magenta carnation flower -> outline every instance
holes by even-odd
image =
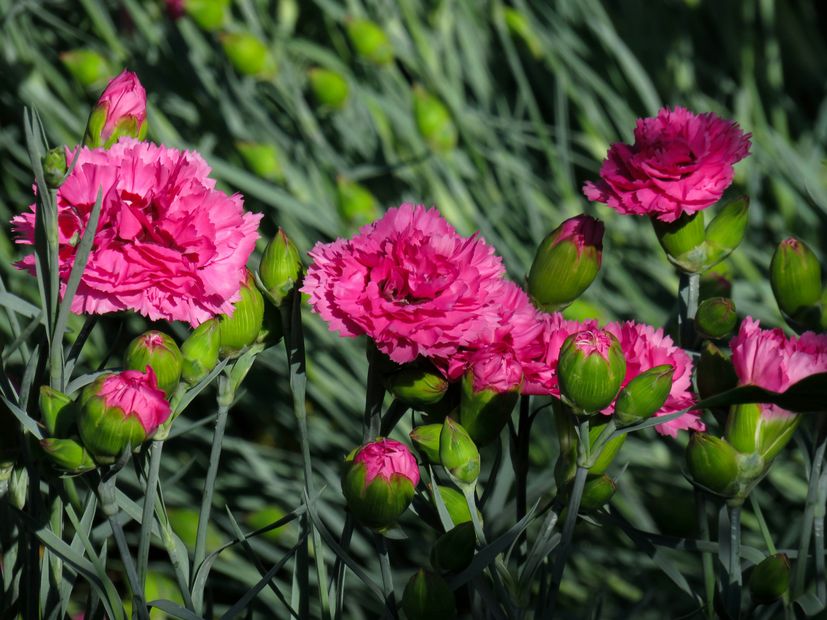
[[[648,215],[664,222],[673,222],[683,214],[692,214],[708,207],[718,201],[733,179],[733,165],[749,154],[750,134],[743,133],[736,123],[722,119],[712,113],[696,114],[677,106],[673,111],[663,107],[655,118],[638,119],[634,133],[635,141],[632,145],[617,143],[611,146],[601,168],[601,181],[585,183],[583,190],[588,199],[603,202],[623,214]]]
[[[383,218],[363,228],[357,236],[349,240],[340,239],[328,244],[318,243],[309,254],[314,260],[307,273],[302,292],[309,294],[311,307],[340,335],[352,337],[366,334],[393,360],[400,363],[410,362],[421,355],[437,361],[450,359],[462,347],[487,340],[497,316],[495,305],[503,286],[503,267],[500,259],[480,237],[462,238],[434,208],[429,210],[420,205],[404,204],[398,208],[390,209]]]
[[[626,376],[622,383],[623,387],[632,379],[641,373],[657,366],[668,364],[674,367],[673,383],[668,397],[662,408],[656,412],[654,416],[662,416],[678,412],[691,406],[695,401],[691,388],[692,364],[691,359],[685,351],[675,345],[670,337],[664,334],[662,329],[629,321],[621,323],[609,323],[605,329],[617,336],[623,350],[627,365]],[[679,430],[689,429],[702,431],[706,428],[698,412],[693,411],[668,422],[663,423],[655,427],[660,434],[675,437]]]
[[[827,334],[816,334],[812,332],[806,332],[797,337],[787,337],[781,329],[762,330],[758,321],[750,317],[746,317],[740,326],[738,334],[729,342],[732,352],[731,359],[740,385],[753,385],[776,392],[783,392],[794,384],[811,375],[827,371]],[[761,404],[762,410],[771,415],[785,415],[787,411],[773,404]]]
[[[379,477],[387,481],[395,475],[400,475],[406,478],[416,487],[420,478],[418,464],[408,448],[400,442],[390,439],[382,438],[376,441],[366,444],[360,448],[354,457],[352,462],[364,464],[366,469],[365,484],[370,484],[375,478]]]
[[[123,138],[108,150],[81,148],[74,170],[57,191],[61,294],[74,262],[76,244],[85,229],[100,188],[103,193],[103,203],[93,247],[72,306],[72,312],[98,314],[132,309],[152,320],[182,320],[195,326],[219,314],[231,314],[245,275],[245,264],[255,245],[260,214],[244,213],[241,195],[227,195],[215,189],[215,181],[207,176],[211,170],[199,154]],[[34,239],[35,205],[29,211],[12,219],[19,243],[31,245]],[[28,255],[17,265],[35,273],[34,255]]]
[[[125,418],[135,416],[140,422],[148,436],[155,432],[159,426],[167,420],[170,414],[170,407],[165,394],[157,385],[157,381],[154,371],[148,366],[145,372],[129,370],[107,376],[101,384],[96,395],[101,398],[107,408],[119,408]]]

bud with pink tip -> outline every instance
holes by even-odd
[[[583,412],[592,413],[602,410],[615,399],[626,372],[626,363],[620,343],[613,334],[605,330],[589,329],[571,335],[564,342],[560,352],[558,367],[560,389],[564,399]]]
[[[107,148],[124,136],[129,136],[142,141],[147,134],[146,109],[146,93],[136,74],[125,70],[107,85],[93,109],[88,120],[83,142],[84,146],[92,148],[102,147]]]

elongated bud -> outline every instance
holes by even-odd
[[[262,328],[264,315],[264,298],[256,286],[253,276],[249,270],[245,270],[245,278],[240,290],[240,300],[234,304],[234,311],[231,316],[223,315],[219,317],[220,351],[221,356],[231,356],[236,354],[246,347],[254,343]]]
[[[753,568],[749,580],[749,589],[754,601],[760,604],[769,604],[781,598],[789,588],[791,567],[788,557],[782,553],[778,553],[769,556]]]
[[[172,337],[157,330],[152,330],[138,336],[128,345],[124,358],[124,369],[144,372],[148,366],[152,367],[157,380],[158,387],[169,396],[174,392],[180,382],[183,358],[182,353]]]
[[[102,376],[84,389],[79,400],[78,430],[84,446],[97,462],[105,464],[114,462],[125,449],[135,449],[155,432],[160,425],[167,420],[171,410],[163,391],[158,388],[154,372],[150,366],[145,372],[130,370]]]
[[[480,457],[477,447],[463,427],[449,416],[445,418],[439,440],[439,463],[459,481],[466,484],[473,484],[480,474]]]
[[[564,342],[559,355],[558,372],[561,393],[566,400],[585,413],[592,413],[605,409],[615,398],[626,373],[626,362],[619,342],[613,334],[604,330],[593,329],[579,332],[570,336]]]
[[[77,49],[64,52],[60,54],[60,60],[75,80],[83,87],[90,90],[102,86],[113,76],[114,72],[108,60],[102,55],[96,51],[87,49]]]
[[[477,446],[487,445],[496,439],[508,421],[519,398],[518,392],[514,391],[499,393],[489,389],[476,391],[473,386],[474,381],[473,375],[470,371],[462,378],[459,414],[459,421]]]
[[[285,177],[280,158],[277,148],[272,144],[249,142],[237,142],[235,145],[248,168],[254,173],[260,177],[269,181],[279,183],[283,182]]]
[[[440,450],[440,436],[442,432],[443,425],[439,423],[416,426],[410,433],[409,436],[417,451],[430,462],[436,464],[440,464],[439,448]]]
[[[748,224],[749,200],[748,196],[741,196],[725,204],[706,228],[705,237],[707,248],[706,267],[710,267],[724,259],[738,247],[743,239]]]
[[[84,146],[92,148],[103,147],[108,148],[122,137],[127,136],[143,140],[146,135],[148,127],[146,120],[146,92],[135,74],[125,70],[110,82],[104,90],[90,114],[83,142]]]
[[[563,308],[580,296],[590,285],[598,274],[601,264],[604,227],[601,221],[586,215],[580,215],[565,221],[547,236],[539,246],[528,276],[528,291],[536,306],[544,310],[550,312]]]
[[[736,387],[737,383],[737,377],[729,355],[711,343],[707,342],[702,345],[701,354],[697,365],[696,380],[699,396],[705,399]]]
[[[456,146],[458,134],[449,110],[438,98],[417,85],[413,92],[414,100],[414,114],[417,127],[419,132],[432,149],[438,152],[449,152]]]
[[[654,218],[651,220],[657,237],[669,260],[684,272],[693,273],[703,271],[707,261],[703,210],[691,215],[683,214],[673,222],[663,222]]]
[[[184,8],[184,12],[197,23],[200,28],[209,32],[213,32],[222,28],[226,22],[229,7],[232,0],[183,0]]]
[[[386,386],[388,391],[407,405],[415,408],[437,404],[442,400],[449,387],[448,381],[436,371],[418,366],[409,365],[390,375],[386,379]]]
[[[731,299],[723,297],[704,299],[698,306],[695,318],[695,326],[698,333],[703,337],[709,339],[722,339],[730,335],[737,325],[737,316],[735,306]]]
[[[821,267],[815,255],[806,244],[796,238],[792,237],[781,242],[775,252],[770,265],[770,281],[778,306],[785,315],[807,326],[811,323],[815,323],[816,315],[820,318],[820,314],[817,309],[822,293]]]
[[[182,380],[193,386],[206,377],[218,362],[220,345],[220,328],[218,319],[210,319],[197,327],[183,343],[181,348],[182,356]]]
[[[737,490],[739,470],[736,449],[726,441],[706,433],[693,433],[690,439],[686,454],[688,470],[695,482],[704,488],[724,497],[732,497]]]
[[[441,485],[437,485],[437,489],[441,499],[451,519],[455,526],[464,523],[471,522],[471,515],[470,510],[463,494],[451,487]],[[436,509],[436,500],[432,497],[435,509]],[[431,488],[431,493],[433,497],[433,488]]]
[[[771,409],[766,406],[757,404],[740,404],[732,407],[727,418],[725,435],[728,441],[740,452],[747,454],[757,454],[767,463],[771,462],[780,451],[789,441],[800,423],[801,415],[778,409]]]
[[[347,102],[349,94],[349,86],[347,81],[342,75],[337,72],[327,69],[318,67],[311,69],[308,73],[308,77],[311,90],[316,101],[321,105],[334,109],[340,109],[344,107]]]
[[[586,482],[583,492],[580,509],[583,512],[591,512],[599,509],[609,502],[616,491],[617,486],[614,480],[606,474],[590,479]]]
[[[97,465],[82,444],[72,439],[48,438],[41,441],[41,446],[44,452],[52,463],[61,471],[71,474],[80,474],[95,469]]]
[[[667,364],[654,367],[636,376],[620,391],[615,406],[614,415],[619,426],[625,426],[638,423],[649,418],[662,407],[669,395],[672,385],[674,370],[672,365]]]
[[[13,468],[8,484],[9,498],[12,505],[20,511],[25,507],[28,494],[29,482],[29,475],[27,467],[17,466]]]
[[[277,305],[281,305],[293,290],[302,273],[302,263],[299,251],[293,242],[288,238],[283,229],[279,228],[274,237],[268,244],[263,254],[259,268],[259,274],[261,281]]]
[[[349,227],[358,228],[379,218],[381,214],[381,208],[375,196],[365,187],[355,182],[339,177],[337,181],[337,207],[340,217]]]
[[[457,616],[454,594],[442,577],[437,574],[421,568],[417,573],[413,575],[406,585],[402,596],[402,605],[408,620],[449,620]]]
[[[612,463],[624,444],[628,434],[621,434],[606,443],[603,447],[598,456],[594,458],[589,470],[590,476],[598,476],[604,474]],[[589,437],[590,445],[593,453],[598,439],[605,429],[609,422],[610,418],[602,416],[590,420]]]
[[[277,72],[277,67],[275,59],[266,43],[256,36],[249,32],[239,32],[221,34],[220,41],[225,53],[231,64],[240,74],[252,76],[258,78],[267,78],[275,76]]]
[[[50,149],[42,158],[42,163],[45,181],[51,189],[57,189],[62,182],[67,171],[67,166],[65,148],[61,146]]]
[[[507,28],[512,37],[516,38],[522,41],[535,59],[541,58],[543,54],[542,46],[539,39],[523,13],[512,7],[504,7],[503,12],[504,20]]]
[[[472,522],[463,522],[441,535],[431,548],[430,559],[432,565],[436,570],[443,571],[459,572],[467,567],[473,559],[476,541],[476,536]]]
[[[77,409],[69,396],[49,386],[44,385],[40,387],[39,399],[38,403],[44,425],[51,436],[56,437],[68,437],[76,423]]]
[[[393,47],[389,39],[380,26],[371,20],[363,19],[354,19],[347,22],[346,28],[349,39],[357,54],[363,58],[380,66],[392,62],[394,55]]]
[[[418,466],[413,456],[405,445],[390,439],[380,438],[357,449],[349,459],[346,471],[342,479],[342,489],[349,508],[356,518],[366,526],[381,531],[392,526],[411,503],[419,478]]]

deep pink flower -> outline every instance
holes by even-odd
[[[359,449],[353,459],[354,463],[363,463],[366,469],[365,484],[370,484],[377,476],[389,481],[394,474],[399,474],[411,481],[412,485],[416,487],[420,478],[418,466],[415,458],[404,444],[391,439],[383,438],[376,441],[366,444]]]
[[[409,362],[421,355],[438,361],[449,359],[462,347],[478,341],[490,341],[489,333],[496,321],[495,303],[502,288],[504,268],[492,249],[478,236],[463,238],[435,210],[418,205],[404,204],[398,208],[390,209],[383,218],[365,227],[352,239],[317,244],[309,254],[314,260],[308,271],[302,291],[310,296],[310,305],[335,331],[344,336],[369,335],[380,350],[399,363]]]
[[[762,330],[758,321],[747,316],[741,323],[738,334],[729,342],[732,352],[731,359],[740,385],[754,385],[776,392],[783,392],[799,381],[811,375],[827,371],[827,334],[816,334],[808,331],[797,337],[787,337],[781,329]],[[773,404],[761,404],[763,411],[772,415],[785,415],[787,411]]]
[[[704,209],[718,201],[733,179],[733,165],[749,154],[750,134],[744,134],[736,123],[722,119],[712,113],[696,114],[677,106],[674,110],[663,107],[655,118],[638,119],[634,133],[635,141],[633,145],[618,143],[611,145],[600,171],[601,180],[595,183],[587,182],[582,189],[588,199],[605,203],[623,214],[649,215],[665,222],[673,222],[684,213],[691,214]]]
[[[245,264],[255,245],[260,214],[244,213],[241,195],[229,196],[215,189],[215,181],[207,176],[211,170],[199,154],[124,138],[107,150],[81,148],[74,170],[57,191],[61,294],[74,262],[76,245],[86,226],[100,188],[103,194],[103,205],[91,254],[72,306],[72,312],[97,314],[132,309],[151,319],[183,320],[195,326],[218,314],[231,314],[245,275]],[[35,204],[29,211],[11,220],[20,244],[34,243]],[[28,255],[17,265],[35,272],[34,255]]]
[[[108,83],[94,108],[103,110],[106,118],[100,136],[102,142],[106,142],[112,135],[119,123],[133,121],[137,136],[138,130],[146,121],[146,93],[136,74],[126,69]]]
[[[659,365],[669,364],[674,367],[673,382],[669,396],[661,409],[656,412],[654,416],[662,416],[677,412],[691,406],[695,399],[691,391],[692,363],[688,354],[682,349],[674,345],[672,339],[659,328],[630,321],[620,323],[609,323],[605,329],[615,335],[620,342],[625,356],[627,365],[626,376],[622,383],[623,387],[632,379],[641,373]],[[705,426],[700,417],[699,412],[692,411],[671,421],[663,423],[655,427],[660,434],[675,437],[678,431],[683,429],[704,430]]]
[[[171,412],[165,393],[157,387],[157,382],[155,374],[151,367],[147,366],[146,372],[129,370],[107,376],[96,394],[104,399],[104,404],[108,407],[116,407],[123,411],[125,417],[136,416],[149,437],[159,426],[167,420]]]

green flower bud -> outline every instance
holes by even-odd
[[[181,348],[182,358],[182,380],[191,385],[195,385],[207,376],[219,361],[220,335],[219,321],[215,319],[209,319],[197,327],[187,338],[183,343]]]
[[[25,507],[28,494],[29,482],[29,477],[28,468],[19,466],[13,469],[8,483],[9,499],[12,505],[20,511]]]
[[[104,85],[115,73],[109,61],[102,55],[94,50],[84,49],[78,49],[60,53],[60,60],[75,80],[87,90],[94,90]]]
[[[439,440],[439,462],[449,473],[462,483],[471,484],[477,480],[480,472],[480,456],[477,448],[465,429],[450,417],[445,418]]]
[[[184,0],[184,7],[185,13],[197,23],[199,27],[208,32],[214,32],[222,28],[226,21],[227,15],[231,0]]]
[[[436,570],[443,571],[459,572],[465,569],[471,562],[475,553],[476,537],[473,525],[469,520],[456,526],[439,537],[432,547],[430,555],[431,564]]]
[[[367,188],[355,182],[339,177],[337,181],[337,207],[340,217],[349,227],[357,228],[374,221],[381,216],[381,208],[376,198]]]
[[[57,189],[62,182],[67,171],[67,166],[65,148],[61,146],[50,149],[42,158],[42,163],[45,182],[52,189]]]
[[[726,203],[706,228],[705,237],[707,248],[706,267],[709,267],[723,260],[736,249],[743,239],[748,222],[749,200],[748,196],[742,196]]]
[[[791,567],[788,557],[782,553],[778,553],[769,556],[753,568],[749,580],[749,587],[753,600],[759,604],[769,604],[781,598],[789,589]]]
[[[439,453],[440,447],[440,438],[443,428],[443,423],[430,424],[417,426],[408,434],[416,449],[431,463],[440,464],[440,459]]]
[[[235,145],[248,168],[259,177],[272,182],[280,183],[284,181],[284,173],[277,148],[271,144],[248,142],[237,142]]]
[[[437,97],[429,93],[420,87],[416,87],[413,92],[414,98],[414,115],[419,132],[432,149],[438,152],[447,152],[453,150],[456,145],[458,136],[456,127],[452,119],[450,111]]]
[[[349,39],[357,54],[375,64],[382,65],[390,63],[394,57],[393,47],[388,37],[378,24],[370,20],[364,19],[354,19],[347,22],[346,27]]]
[[[649,418],[662,407],[669,395],[672,385],[673,374],[675,369],[672,365],[667,364],[654,367],[636,376],[620,391],[615,404],[614,415],[618,426],[626,426],[638,423]]]
[[[758,404],[740,404],[732,407],[727,418],[725,437],[739,452],[746,454],[758,454],[768,465],[789,441],[800,423],[801,415],[781,410],[775,411],[765,410],[765,406]]]
[[[815,255],[805,243],[792,237],[781,242],[775,252],[770,265],[770,281],[775,298],[781,311],[787,316],[804,324],[815,323],[820,314],[817,308],[822,294],[821,267]]]
[[[152,330],[138,336],[128,345],[124,358],[124,369],[144,372],[147,366],[151,367],[155,374],[159,388],[169,396],[174,392],[180,382],[183,358],[182,353],[172,337],[159,331]]]
[[[570,336],[564,341],[559,355],[558,372],[561,393],[567,401],[585,413],[594,413],[606,408],[616,397],[626,371],[626,364],[620,344],[616,337],[607,330],[584,330]]]
[[[586,215],[580,215],[567,220],[547,236],[539,246],[528,276],[528,292],[535,304],[543,310],[550,312],[563,308],[580,296],[590,285],[598,274],[601,264],[604,227],[601,221]]]
[[[277,72],[277,67],[275,59],[266,43],[251,33],[247,32],[227,33],[220,36],[220,41],[227,57],[233,66],[239,73],[260,78],[274,77]]]
[[[48,438],[41,441],[41,447],[52,463],[61,471],[72,474],[80,474],[95,469],[97,465],[84,447],[77,441],[72,439]]]
[[[703,400],[736,387],[737,383],[737,378],[729,356],[712,343],[706,342],[702,347],[696,371],[696,381],[699,395]]]
[[[695,326],[698,333],[703,337],[710,339],[724,339],[735,329],[737,322],[737,316],[734,303],[730,299],[723,297],[717,297],[703,300],[698,307],[695,318]]]
[[[683,214],[673,222],[663,222],[654,218],[651,220],[657,237],[669,260],[683,271],[691,273],[703,271],[706,264],[706,248],[703,210],[691,215]]]
[[[317,67],[312,69],[308,73],[309,84],[315,99],[319,104],[334,109],[340,109],[344,107],[347,101],[349,94],[349,86],[347,80],[340,74],[334,71]]]
[[[724,497],[733,497],[737,491],[739,472],[737,452],[733,446],[723,439],[704,433],[693,433],[690,439],[686,454],[688,470],[695,482],[704,488]]]
[[[256,286],[253,276],[249,270],[245,270],[246,274],[240,290],[241,299],[234,304],[234,311],[232,315],[223,315],[219,317],[220,354],[225,357],[234,355],[255,342],[263,325],[264,311],[264,298]]]
[[[440,374],[430,369],[406,364],[401,370],[390,375],[386,379],[386,387],[390,393],[410,407],[417,408],[436,404],[442,400],[449,387],[448,381]]]
[[[541,58],[543,54],[542,45],[539,39],[533,29],[524,15],[516,9],[511,7],[504,7],[503,12],[504,20],[507,28],[511,36],[521,40],[535,59]]]
[[[462,493],[451,487],[441,485],[437,485],[437,489],[449,515],[455,526],[464,523],[471,522],[471,513],[465,498]],[[436,507],[436,500],[432,498],[435,509]],[[431,488],[431,493],[433,496],[433,488]]]
[[[592,476],[598,476],[604,474],[612,463],[622,447],[628,435],[623,434],[616,437],[604,445],[599,455],[593,459],[588,473]],[[591,419],[589,431],[589,439],[592,452],[594,452],[597,440],[603,432],[610,419],[601,415],[598,419]]]
[[[454,595],[445,580],[437,574],[421,568],[417,573],[413,575],[406,585],[402,596],[402,607],[409,620],[448,620],[456,617],[457,613]]]
[[[615,481],[605,473],[600,476],[590,479],[586,482],[581,500],[580,511],[585,512],[595,511],[601,508],[610,501],[615,492],[617,487]]]
[[[459,414],[459,421],[477,446],[487,445],[496,439],[510,418],[512,412],[519,398],[519,393],[515,391],[499,393],[489,389],[475,392],[473,385],[473,375],[469,372],[462,378]]]
[[[77,411],[71,398],[66,394],[45,385],[40,387],[39,402],[39,407],[44,425],[51,436],[58,437],[69,437],[76,423]]]
[[[303,267],[300,254],[294,243],[288,237],[280,227],[273,239],[267,244],[259,266],[259,276],[266,289],[277,305],[281,305],[284,300],[290,295],[301,276]]]

